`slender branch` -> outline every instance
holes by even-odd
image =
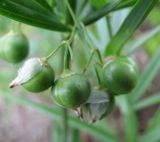
[[[13,21],[12,23],[11,30],[14,32],[22,32],[21,29],[21,23],[19,22]]]
[[[71,34],[68,40],[67,39],[69,46],[71,44],[73,39],[76,32],[76,26],[74,26]]]
[[[87,70],[92,61],[93,57],[94,57],[95,53],[97,53],[100,63],[103,64],[103,61],[100,53],[98,49],[96,49],[96,48],[92,50],[91,54],[87,63],[85,67],[86,68],[84,68],[82,73],[84,74]]]
[[[95,52],[97,53],[100,63],[103,64],[103,60],[100,52],[96,47]]]
[[[88,1],[89,0],[84,0],[79,9],[77,13],[77,15],[80,15],[86,6],[86,5]]]
[[[66,70],[70,68],[70,62],[72,58],[73,53],[72,52],[71,46],[69,45],[72,45],[73,40],[75,32],[75,27],[74,27],[69,39],[68,39],[66,43],[66,47],[64,57],[64,63],[63,70]]]
[[[65,5],[65,15],[66,23],[70,25],[73,25],[74,23],[74,21],[71,14],[70,13],[70,12],[66,4]],[[68,4],[69,3],[71,8],[74,13],[75,13],[77,0],[68,0]]]
[[[63,71],[64,70],[66,70],[70,68],[70,61],[71,57],[69,51],[69,49],[67,48],[65,48],[64,59]]]
[[[91,54],[91,56],[90,56],[88,61],[85,67],[86,68],[84,68],[82,73],[84,74],[87,70],[91,62],[95,52],[94,53],[94,49],[93,52]]]
[[[70,36],[68,40],[66,40],[62,41],[60,45],[55,49],[46,57],[45,56],[45,60],[49,60],[59,49],[65,45],[67,45],[67,47],[70,47],[68,45],[70,45],[74,37],[76,31],[76,27],[74,27]]]
[[[111,23],[111,19],[110,15],[108,15],[106,16],[107,26],[108,30],[109,38],[112,39],[113,35]]]
[[[68,4],[68,0],[66,0],[66,4],[74,21],[76,26],[81,29],[82,29],[84,37],[85,37],[89,40],[90,40],[89,36],[83,24],[78,21],[69,3]],[[90,41],[87,42],[90,48],[93,49],[93,50],[90,57],[88,62],[86,66],[83,71],[83,73],[85,73],[89,66],[95,53],[97,53],[100,63],[104,64],[103,63],[103,61],[100,53],[98,49],[93,47],[92,46]],[[68,64],[67,62],[66,65]],[[66,69],[66,66],[65,67]]]
[[[64,71],[70,68],[70,64],[72,52],[71,46],[72,46],[74,34],[75,34],[75,27],[74,27],[69,39],[67,40],[66,45],[67,47],[65,48],[64,59],[63,71]],[[68,113],[67,109],[64,108],[63,111],[63,119],[64,133],[63,142],[67,142],[68,140],[68,127],[69,129],[68,120]]]
[[[61,47],[66,43],[63,42],[55,49],[46,57],[44,58],[47,60],[49,60]]]
[[[102,81],[101,81],[99,73],[97,67],[96,66],[94,67],[97,79],[99,85],[101,85]]]
[[[67,7],[71,15],[74,22],[77,27],[78,27],[79,23],[77,20],[77,19],[68,1],[69,0],[65,0]]]
[[[67,142],[68,140],[68,113],[67,109],[64,108],[63,111],[63,121],[64,133],[63,142]]]

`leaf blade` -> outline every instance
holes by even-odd
[[[106,6],[102,8],[90,13],[82,19],[82,20],[85,25],[88,25],[98,20],[104,16],[109,13],[115,8],[122,2],[122,0],[119,0],[115,1],[106,5]]]
[[[31,1],[29,2],[25,0],[27,2],[25,6],[24,3],[21,3],[16,0],[13,1],[9,0],[2,0],[2,1],[0,4],[0,14],[2,15],[18,21],[21,22],[34,26],[35,26],[47,29],[52,30],[64,32],[65,31],[69,31],[70,29],[69,27],[63,24],[58,20],[57,21],[56,15],[49,13],[40,7],[36,6],[38,5],[34,3],[36,2]],[[29,5],[30,3],[30,7]]]
[[[46,0],[33,0],[36,1],[38,3],[43,7],[50,11],[52,11],[52,8],[51,7]]]
[[[158,26],[153,29],[145,33],[133,41],[128,42],[125,48],[126,48],[124,51],[125,56],[126,55],[130,55],[137,51],[144,43],[151,39],[155,36],[160,33],[160,26]]]
[[[154,129],[153,129],[149,131],[145,132],[147,133],[141,137],[140,142],[158,142],[160,139],[160,134],[159,136],[160,128],[156,128]]]
[[[150,85],[151,82],[159,70],[160,68],[160,64],[159,60],[160,54],[160,48],[154,55],[149,63],[145,69],[138,82],[136,87],[135,88],[131,93],[129,96],[130,101],[133,103],[135,103],[138,99],[144,95],[144,93],[149,85]]]
[[[138,125],[137,118],[132,105],[128,98],[128,96],[122,95],[120,97],[119,95],[116,99],[116,102],[117,104],[120,108],[121,112],[123,115],[123,122],[125,134],[125,140],[128,142],[136,142],[138,137]]]
[[[156,94],[154,95],[149,97],[145,99],[138,101],[135,105],[134,109],[138,110],[143,109],[152,105],[159,104],[160,104],[160,94]]]
[[[159,109],[158,109],[155,114],[149,122],[149,125],[142,136],[141,136],[139,141],[142,142],[159,142],[160,138],[159,131],[160,133],[160,113]]]
[[[2,97],[7,100],[11,102],[9,103],[14,103],[26,106],[31,108],[41,113],[45,114],[45,115],[54,119],[58,121],[62,121],[62,113],[54,108],[46,105],[34,102],[26,98],[21,96],[17,97],[13,95],[6,94]],[[110,142],[118,142],[118,138],[114,135],[107,132],[100,128],[98,128],[94,126],[81,121],[78,119],[72,116],[70,116],[69,115],[68,120],[69,125],[82,131],[84,131],[104,141],[108,140]]]
[[[155,5],[158,1],[159,0],[151,0],[153,1],[147,0],[139,0],[127,17],[125,20],[117,33],[112,39],[106,48],[104,53],[106,57],[107,56],[113,54],[119,54],[123,47],[123,46],[126,42],[131,36],[138,27],[143,21],[150,12]]]

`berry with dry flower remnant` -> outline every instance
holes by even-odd
[[[50,65],[49,66],[48,62],[42,59],[38,58],[32,58],[28,60],[27,60],[22,67],[22,68],[19,69],[17,77],[11,82],[10,87],[12,88],[16,86],[21,85],[27,90],[31,92],[41,92],[47,89],[53,85],[55,77],[54,72]]]
[[[114,105],[114,95],[108,92],[107,91],[107,90],[102,89],[98,87],[99,88],[94,88],[91,92],[91,94],[88,99],[86,103],[78,109],[77,108],[76,112],[80,118],[81,117],[84,121],[88,122],[93,123],[104,118],[104,117],[108,115],[112,112]]]

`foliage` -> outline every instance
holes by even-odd
[[[97,61],[101,63],[102,55],[104,58],[113,55],[125,55],[129,56],[133,54],[144,46],[144,48],[150,56],[149,62],[143,71],[135,88],[131,93],[124,95],[116,96],[116,106],[121,110],[122,120],[126,142],[134,142],[138,141],[143,142],[157,142],[160,140],[159,133],[160,124],[159,120],[160,114],[159,110],[156,111],[155,116],[150,120],[149,125],[143,134],[138,131],[138,121],[136,112],[156,104],[160,104],[160,96],[159,92],[155,92],[155,94],[146,98],[143,98],[144,94],[151,85],[152,81],[155,77],[160,69],[160,61],[159,63],[160,51],[158,46],[159,31],[160,29],[158,25],[159,19],[155,18],[153,13],[158,13],[158,0],[105,0],[98,2],[95,0],[84,0],[80,1],[76,0],[62,0],[62,3],[57,0],[5,0],[1,0],[0,7],[0,14],[22,23],[21,29],[25,31],[30,41],[30,56],[44,56],[48,59],[52,58],[50,65],[55,69],[56,76],[60,77],[60,73],[66,66],[77,73],[85,72],[87,77],[98,78],[96,86],[100,81],[101,77],[96,74],[99,70],[96,63],[97,72],[93,72],[94,65],[93,62]],[[108,124],[103,120],[99,121],[94,124],[89,124],[69,114],[67,118],[64,114],[61,109],[32,101],[25,96],[14,96],[15,94],[6,88],[9,80],[15,76],[15,70],[11,73],[8,66],[2,62],[2,72],[0,73],[1,87],[0,93],[5,95],[0,96],[4,100],[12,104],[18,104],[26,106],[36,110],[50,117],[58,123],[53,126],[53,138],[56,142],[60,131],[65,137],[65,125],[62,129],[58,124],[60,122],[67,123],[72,129],[71,136],[73,134],[72,141],[75,142],[75,139],[80,141],[80,131],[84,131],[102,141],[119,142],[120,140],[117,134],[118,133],[112,126],[112,124]],[[134,33],[144,21],[149,14],[148,20],[151,24],[150,30],[141,34],[134,38],[132,37]],[[2,29],[1,34],[2,36],[9,28],[11,23],[9,19],[1,17],[0,21]],[[125,15],[121,22],[118,21],[121,12]],[[23,88],[19,93],[27,94]],[[60,43],[61,37],[67,39]],[[15,65],[16,70],[21,65]],[[65,61],[62,60],[65,52]],[[71,68],[67,65],[72,63]],[[92,58],[91,62],[86,62]],[[64,116],[67,120],[62,120]],[[39,27],[41,29],[36,29],[35,27]],[[98,52],[93,51],[96,48]],[[70,45],[75,48],[71,49]],[[117,19],[116,23],[113,19]],[[156,25],[156,28],[151,27]],[[27,26],[29,25],[34,26],[34,27]],[[156,46],[153,48],[152,44]],[[54,60],[58,61],[57,64]],[[45,56],[49,53],[49,56]],[[94,56],[97,53],[98,56]],[[67,62],[69,57],[69,62]]]

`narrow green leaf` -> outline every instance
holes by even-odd
[[[160,55],[160,48],[154,55],[145,69],[139,80],[139,82],[138,82],[136,87],[135,88],[129,96],[129,98],[132,103],[136,103],[137,100],[144,95],[144,93],[157,73],[159,71],[160,67],[160,63],[159,59]]]
[[[105,16],[111,12],[124,8],[131,6],[135,4],[137,0],[129,0],[125,1],[121,0],[115,0],[117,1],[113,1],[108,3],[104,6],[99,9],[93,11],[93,10],[82,19],[83,23],[86,25],[87,25],[91,24],[95,22],[104,16]],[[96,3],[99,3],[99,1],[96,1]]]
[[[109,13],[122,2],[122,0],[119,0],[115,1],[106,5],[106,6],[93,12],[93,11],[86,16],[82,20],[85,25],[88,25],[98,20]]]
[[[145,33],[133,41],[128,42],[126,46],[125,45],[124,54],[126,55],[130,55],[137,51],[138,49],[142,47],[142,45],[150,39],[154,37],[155,36],[160,33],[160,26],[158,26],[153,29]]]
[[[157,94],[153,95],[145,99],[143,99],[137,102],[134,106],[135,106],[134,109],[138,110],[143,109],[150,106],[157,104],[160,104],[160,94]]]
[[[53,9],[54,7],[55,5],[56,7],[56,0],[46,0]]]
[[[49,12],[44,8],[40,5],[36,4],[38,3],[32,0],[31,1],[25,0],[20,1],[18,0],[1,0],[0,5],[0,14],[18,21],[31,25],[47,29],[51,30],[60,31],[69,31],[69,27],[68,27],[60,22],[57,18],[56,15],[50,12]]]
[[[119,95],[116,99],[117,104],[120,108],[121,111],[123,115],[123,122],[125,134],[125,138],[126,142],[137,142],[138,134],[138,124],[137,120],[136,115],[133,108],[132,107],[131,103],[130,103],[128,98],[126,97],[128,96],[122,95],[120,97]]]
[[[62,129],[59,122],[55,121],[54,121],[52,125],[52,142],[62,142]]]
[[[48,16],[52,16],[53,13],[41,5],[35,0],[30,0],[30,2],[26,1],[27,0],[22,0],[17,2],[17,0],[5,0],[7,1],[11,1],[8,3],[12,4],[16,4],[22,7],[25,7],[31,10],[34,9],[34,11],[36,11],[40,13],[42,15],[47,14]]]
[[[68,0],[73,11],[74,11],[75,13],[76,9],[77,0]]]
[[[31,108],[36,110],[37,111],[42,113],[58,121],[62,121],[62,113],[54,108],[50,107],[46,105],[34,102],[29,100],[25,98],[20,96],[18,97],[12,95],[6,94],[3,97],[7,99],[12,103],[15,103],[23,105]],[[104,141],[114,142],[118,142],[118,141],[117,137],[108,133],[102,129],[86,123],[80,120],[79,119],[72,116],[69,116],[68,121],[69,125],[80,130],[88,133]]]
[[[99,1],[95,0],[90,0],[92,4],[95,8],[101,8],[112,1],[113,0],[97,0]],[[115,10],[122,9],[120,8],[125,8],[131,6],[135,4],[137,0],[125,0],[121,2],[119,6],[114,9]]]
[[[110,126],[110,122],[108,122],[104,119],[100,121],[95,122],[97,123],[91,124],[94,125],[96,127],[100,128],[107,132],[108,134],[109,132],[112,136],[112,134],[117,135],[118,132],[117,131],[116,124],[111,124]]]
[[[109,0],[97,0],[99,1],[95,0],[90,0],[90,1],[95,8],[100,8],[104,6],[111,1]]]
[[[147,129],[147,131],[151,129],[153,129],[159,127],[160,127],[160,109],[158,108],[154,115],[149,122]]]
[[[114,10],[118,10],[124,8],[126,8],[130,6],[132,6],[139,0],[126,0],[122,2],[122,4],[121,2],[119,6],[114,9]]]
[[[75,24],[74,23],[73,19],[66,5],[64,6],[66,6],[65,9],[66,7],[65,14],[65,20],[66,18],[65,22],[71,25]],[[77,0],[68,0],[69,3],[74,13],[76,13],[76,8]]]
[[[65,0],[55,0],[55,10],[59,17],[61,17],[61,19],[65,19],[65,16],[64,18],[66,9]]]
[[[160,131],[160,127],[153,129],[149,131],[146,132],[148,133],[144,133],[146,134],[142,136],[140,140],[140,142],[159,142],[160,140],[160,133],[159,135]]]
[[[141,135],[140,140],[139,142],[159,142],[160,140],[160,134],[159,136],[160,128],[160,110],[158,109],[155,114],[149,122],[149,125],[142,136]]]
[[[125,20],[117,33],[112,39],[108,45],[105,50],[105,56],[112,54],[118,54],[122,51],[121,50],[125,43],[131,36],[138,27],[143,21],[150,12],[155,5],[158,1],[159,0],[139,0],[131,11],[130,13]]]
[[[81,135],[79,130],[75,128],[74,128],[71,130],[72,134],[71,142],[81,142]]]
[[[33,0],[35,1],[41,5],[43,7],[47,9],[52,12],[52,8],[48,3],[46,0]]]
[[[84,9],[86,8],[88,1],[89,0],[80,0],[82,1],[77,1],[76,9],[76,13],[77,15],[81,15],[82,14]]]

